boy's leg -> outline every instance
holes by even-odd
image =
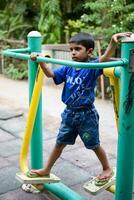
[[[60,156],[62,152],[66,145],[64,144],[56,144],[53,149],[48,160],[47,164],[44,168],[37,170],[32,170],[31,169],[30,174],[35,173],[36,173],[43,176],[43,175],[47,175],[50,174],[51,169],[56,161]]]
[[[99,148],[98,146],[95,150],[94,148],[94,151],[100,161],[102,165],[103,171],[102,172],[98,177],[100,180],[105,179],[109,179],[111,176],[112,170],[109,164],[106,154],[104,150],[100,145]]]

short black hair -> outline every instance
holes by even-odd
[[[88,33],[81,32],[79,33],[75,34],[77,35],[72,36],[72,37],[69,41],[69,43],[75,43],[83,45],[86,49],[93,48],[94,50],[95,44],[94,39],[92,35]]]

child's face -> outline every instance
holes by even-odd
[[[72,60],[75,61],[84,62],[88,61],[88,60],[91,56],[93,49],[91,48],[87,50],[83,45],[75,43],[70,43],[70,48]]]

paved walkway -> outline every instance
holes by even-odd
[[[38,194],[28,194],[24,192],[20,189],[20,184],[15,178],[15,173],[19,171],[19,158],[20,148],[21,144],[27,116],[28,108],[28,86],[27,81],[14,81],[6,78],[0,75],[0,180],[1,184],[0,189],[0,200],[31,200],[29,199],[38,200],[43,200],[47,199],[44,193]],[[85,149],[82,143],[78,137],[77,143],[75,145],[67,147],[61,157],[56,163],[53,169],[53,173],[60,177],[63,183],[80,194],[87,200],[114,200],[114,195],[106,191],[105,191],[98,195],[94,196],[84,191],[82,185],[92,177],[90,176],[97,175],[101,171],[101,167],[97,159],[92,151]],[[60,100],[61,88],[48,83],[47,85],[43,87],[43,132],[44,154],[45,159],[47,158],[55,142],[56,133],[57,133],[60,121],[60,114],[64,107]],[[108,155],[111,165],[114,166],[116,165],[116,153],[117,135],[115,122],[114,117],[113,106],[110,101],[96,100],[96,106],[100,114],[100,135],[103,147],[104,147]]]

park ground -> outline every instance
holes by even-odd
[[[38,194],[28,194],[22,191],[19,182],[15,178],[15,173],[19,171],[19,156],[21,144],[26,123],[27,116],[28,112],[28,81],[17,81],[6,78],[2,75],[0,75],[0,179],[1,183],[0,190],[0,200],[30,200],[31,198],[34,200],[44,200],[48,199],[44,193]],[[78,137],[76,144],[72,146],[68,146],[64,151],[60,159],[56,163],[53,169],[53,173],[60,177],[62,182],[85,198],[85,200],[114,200],[114,195],[106,191],[94,196],[84,191],[83,184],[89,180],[93,176],[97,175],[101,171],[101,167],[97,159],[92,151],[85,149],[82,143]],[[44,159],[46,160],[55,142],[56,135],[60,122],[60,114],[64,108],[64,104],[62,103],[60,98],[61,94],[61,86],[56,86],[50,81],[45,81],[43,87],[42,97],[43,107],[43,139]],[[107,100],[96,99],[95,104],[98,111],[100,115],[100,136],[102,144],[106,151],[110,162],[112,166],[116,166],[117,136],[115,118],[114,114],[113,105],[111,101]]]

